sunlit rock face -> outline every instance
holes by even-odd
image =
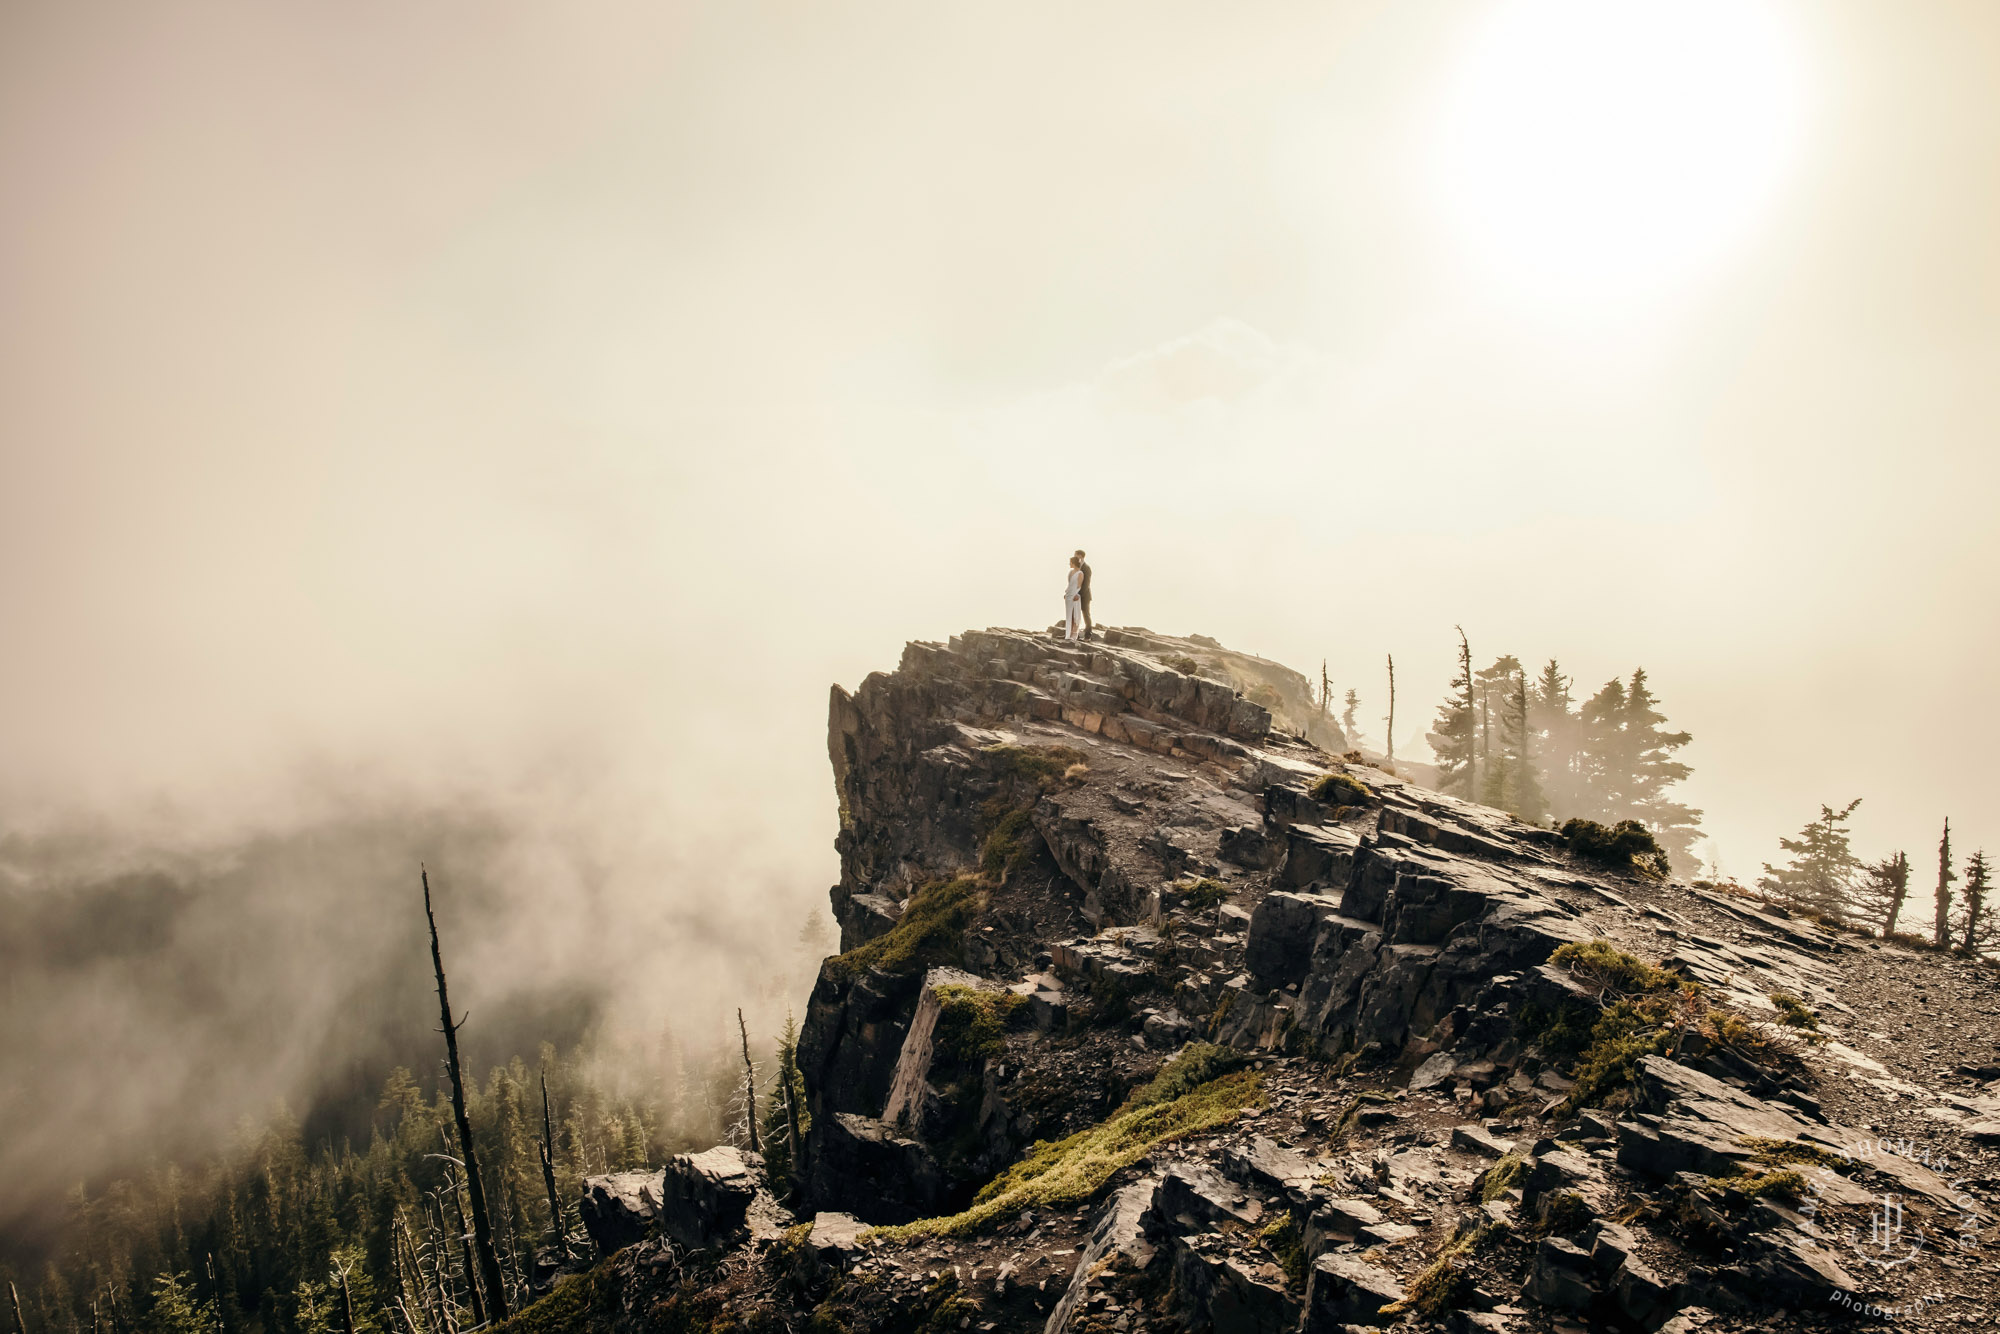
[[[1863,942],[1733,895],[1577,859],[1553,830],[1426,789],[1423,770],[1365,763],[1313,709],[1303,676],[1208,641],[1113,627],[1088,644],[998,628],[908,646],[897,669],[831,695],[828,742],[839,813],[841,954],[823,962],[798,1039],[805,1133],[796,1172],[779,1181],[730,1149],[676,1159],[665,1174],[595,1181],[593,1234],[616,1235],[627,1310],[703,1290],[719,1310],[789,1309],[853,1328],[923,1317],[1005,1329],[1326,1329],[1425,1319],[1495,1330],[1539,1328],[1550,1316],[1644,1330],[1839,1300],[1869,1263],[1853,1249],[1879,1196],[1914,1202],[1934,1236],[1978,1232],[1996,1211],[1942,1156],[1882,1149],[1868,1097],[1936,1102],[1925,1122],[1964,1154],[2000,1116],[1991,1050],[1961,1047],[1946,1095],[1912,1082],[1844,994],[1893,1010],[1915,978],[2000,1004],[1990,972]],[[1822,1028],[1780,1029],[1780,995]]]

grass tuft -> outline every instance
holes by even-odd
[[[1630,996],[1656,994],[1677,988],[1683,983],[1680,977],[1618,949],[1612,942],[1600,938],[1585,942],[1564,944],[1554,951],[1549,961],[1567,971],[1578,981],[1601,995]]]
[[[1851,1161],[1840,1153],[1800,1141],[1775,1139],[1757,1136],[1745,1136],[1736,1141],[1741,1145],[1750,1149],[1756,1161],[1770,1167],[1799,1166],[1810,1166],[1842,1171],[1853,1165]]]
[[[874,968],[900,976],[939,964],[962,962],[965,933],[986,902],[981,882],[974,876],[963,876],[922,886],[911,896],[899,921],[890,931],[826,961],[833,975],[851,979]]]
[[[1780,1014],[1779,1023],[1787,1027],[1803,1030],[1816,1036],[1820,1031],[1818,1016],[1802,999],[1789,993],[1780,991],[1769,993],[1768,998],[1777,1008]]]
[[[1344,773],[1328,773],[1312,784],[1307,793],[1316,801],[1333,806],[1361,806],[1370,804],[1376,800],[1376,793],[1365,784]]]
[[[1650,878],[1665,878],[1670,870],[1668,855],[1659,845],[1651,832],[1637,821],[1626,820],[1609,827],[1595,821],[1574,818],[1565,822],[1559,832],[1563,843],[1580,857],[1617,870],[1629,870]]]
[[[1104,1122],[1061,1140],[1036,1142],[1023,1158],[977,1193],[972,1207],[958,1214],[873,1230],[869,1235],[898,1241],[931,1235],[966,1236],[994,1219],[1027,1209],[1072,1204],[1094,1195],[1117,1171],[1139,1160],[1159,1145],[1223,1125],[1249,1109],[1265,1105],[1260,1074],[1236,1068],[1246,1060],[1241,1054],[1203,1044],[1191,1044]]]
[[[1258,1239],[1269,1250],[1284,1273],[1289,1284],[1294,1287],[1304,1286],[1306,1278],[1307,1260],[1304,1248],[1304,1238],[1296,1219],[1287,1209],[1259,1232]]]
[[[1487,1171],[1480,1195],[1480,1203],[1490,1203],[1501,1198],[1518,1183],[1527,1170],[1527,1159],[1522,1155],[1508,1152]]]
[[[1463,1307],[1472,1294],[1475,1282],[1466,1267],[1470,1255],[1507,1230],[1499,1224],[1488,1223],[1449,1242],[1426,1268],[1409,1285],[1404,1300],[1380,1307],[1378,1314],[1391,1316],[1414,1312],[1430,1320],[1437,1320]]]

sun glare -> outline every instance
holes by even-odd
[[[1802,74],[1796,37],[1765,0],[1504,0],[1470,37],[1447,91],[1436,142],[1434,184],[1444,215],[1485,269],[1519,294],[1552,307],[1598,307],[1661,295],[1700,274],[1742,240],[1766,210],[1796,154],[1803,120]]]

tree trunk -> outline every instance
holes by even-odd
[[[747,1030],[742,1011],[739,1006],[738,1015],[743,1057],[746,1069],[746,1099],[747,1107],[746,1118],[749,1129],[750,1148],[752,1152],[761,1153],[757,1113],[754,1070],[747,1039]]]
[[[485,1309],[496,1323],[507,1318],[508,1311],[502,1275],[495,1246],[466,1103],[456,1037],[459,1025],[453,1022],[441,952],[428,883],[427,868],[420,868],[426,913],[446,1047],[454,1116],[472,1208],[472,1224],[480,1271],[487,1290]],[[473,1302],[475,1314],[481,1313],[476,1293]]]
[[[476,1271],[471,1237],[462,1196],[458,1185],[455,1181],[451,1183],[451,1192],[458,1221],[458,1233],[464,1271],[475,1325],[486,1324],[486,1310],[480,1290],[480,1284],[475,1276]],[[444,1139],[444,1128],[440,1126],[440,1138]]]
[[[8,1285],[8,1289],[15,1334],[27,1334],[27,1332],[18,1291],[14,1283],[10,1281]]]
[[[433,1274],[442,1316],[442,1328],[445,1334],[457,1334],[456,1299],[452,1289],[448,1252],[444,1241],[442,1215],[440,1211],[434,1218],[427,1215],[427,1227],[431,1233],[430,1248]]]
[[[353,1302],[349,1282],[348,1268],[344,1265],[337,1265],[335,1269],[339,1284],[342,1308],[344,1334],[357,1334],[357,1330]]]
[[[1950,881],[1956,877],[1950,866],[1950,827],[1948,817],[1944,823],[1939,853],[1939,866],[1935,900],[1934,944],[1941,949],[1949,945],[1949,911],[1951,900]]]
[[[541,1077],[543,1132],[538,1148],[551,1216],[551,1227],[558,1251],[565,1260],[569,1258],[568,1235],[553,1164],[553,1135],[551,1111],[544,1070]]]
[[[1388,708],[1386,750],[1386,762],[1393,765],[1394,753],[1395,680],[1393,658],[1391,654],[1387,656],[1389,704]]]
[[[796,1182],[802,1175],[798,1121],[793,1081],[781,1070],[786,1118],[787,1146],[792,1177]]]

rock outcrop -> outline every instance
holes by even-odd
[[[1401,1323],[1491,1331],[1573,1327],[1684,1331],[1830,1325],[1874,1306],[1919,1329],[1990,1317],[1990,1286],[1961,1276],[1987,1260],[2000,1133],[2000,1034],[1925,1024],[1930,995],[1948,993],[1958,1014],[2000,1014],[2000,985],[1985,967],[1828,930],[1720,886],[1669,883],[1576,859],[1553,833],[1359,761],[1307,706],[1302,676],[1209,642],[1114,628],[1085,646],[1003,629],[908,646],[898,669],[831,694],[829,745],[839,810],[841,954],[822,965],[799,1041],[809,1123],[797,1178],[765,1184],[755,1159],[725,1148],[677,1159],[661,1174],[592,1179],[584,1219],[618,1274],[623,1308],[851,1329],[1320,1331]],[[1606,959],[1640,981],[1606,982]]]

